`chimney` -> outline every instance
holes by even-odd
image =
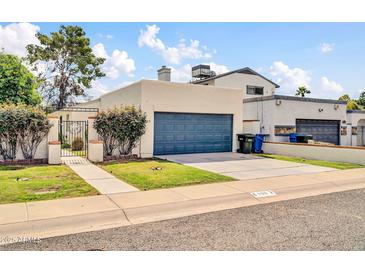
[[[158,70],[158,80],[161,81],[171,81],[171,69],[166,67],[167,66],[163,66],[159,69]]]

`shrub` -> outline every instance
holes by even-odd
[[[19,144],[22,152],[25,159],[33,159],[37,149],[42,140],[45,138],[48,133],[51,126],[45,113],[40,108],[31,106],[9,104],[9,105],[0,105],[0,152],[4,159],[5,160],[15,160],[17,144]]]
[[[78,151],[83,150],[84,146],[84,142],[82,138],[78,137],[76,137],[72,142],[72,151]]]
[[[119,131],[117,132],[118,148],[121,155],[131,155],[132,151],[136,146],[141,137],[145,132],[147,120],[146,115],[140,109],[136,109],[134,106],[130,107],[126,106],[128,107],[121,109],[121,119],[120,123],[121,127]]]
[[[94,123],[94,127],[104,143],[104,151],[107,156],[112,156],[115,149],[119,149],[120,154],[125,155],[131,154],[132,150],[137,144],[140,138],[145,132],[146,125],[147,121],[146,114],[133,106],[122,106],[122,107],[100,112],[97,116]]]
[[[71,145],[67,143],[62,143],[61,146],[62,149],[67,149],[71,147]]]
[[[19,108],[14,105],[10,104],[11,105],[1,105],[0,108],[0,153],[4,160],[14,160],[16,156],[16,151],[18,138],[18,134],[21,127],[20,123],[21,119],[21,113]]]

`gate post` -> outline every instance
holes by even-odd
[[[103,142],[99,141],[99,137],[93,125],[96,117],[88,117],[88,151],[87,156],[88,154],[88,159],[92,162],[103,162],[104,156]]]
[[[89,148],[88,155],[88,159],[92,162],[103,162],[103,143],[102,141],[94,140],[90,140],[88,144],[88,150]]]
[[[91,140],[99,140],[99,137],[93,125],[96,118],[97,117],[88,117],[88,138],[89,142]]]
[[[52,116],[48,116],[48,119],[52,127],[51,127],[47,137],[48,145],[48,163],[51,164],[61,164],[61,145],[58,139],[59,127],[59,122],[58,117]]]

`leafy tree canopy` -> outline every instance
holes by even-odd
[[[298,96],[305,97],[306,95],[311,93],[311,92],[307,87],[303,86],[299,86],[297,90],[296,89],[296,94],[294,95]]]
[[[41,103],[41,96],[37,92],[38,83],[36,77],[23,65],[21,60],[17,57],[13,55],[0,52],[0,103],[26,104],[27,105],[36,105]]]
[[[38,38],[40,45],[27,45],[28,54],[27,59],[36,71],[41,66],[45,67],[43,72],[40,73],[39,77],[41,81],[40,89],[46,102],[54,107],[61,108],[74,104],[77,97],[86,95],[85,89],[91,88],[92,81],[105,75],[101,70],[100,66],[104,63],[105,59],[96,57],[93,53],[90,44],[90,40],[86,37],[83,29],[78,26],[66,26],[62,25],[58,32],[53,32],[48,36],[44,34],[37,33],[36,37]]]
[[[348,102],[352,100],[351,99],[349,95],[347,94],[343,94],[345,95],[340,96],[338,100],[344,101]]]
[[[356,101],[355,100],[351,100],[347,102],[347,110],[359,110],[360,108]]]
[[[359,105],[362,105],[360,106],[365,107],[365,90],[360,93],[358,101],[357,101]]]

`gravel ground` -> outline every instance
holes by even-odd
[[[44,239],[36,243],[20,243],[4,246],[0,246],[0,250],[365,250],[365,189],[362,189],[294,200],[234,209],[164,221],[105,230]]]

